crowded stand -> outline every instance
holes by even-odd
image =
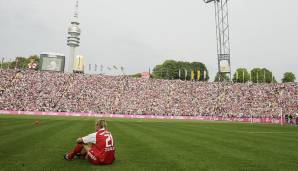
[[[134,78],[126,76],[91,75],[85,74],[69,74],[54,72],[22,71],[18,72],[14,70],[1,70],[0,85],[0,110],[15,111],[41,111],[64,112],[87,112],[114,114],[164,115],[179,116],[226,116],[249,117],[278,117],[282,114],[295,116],[298,112],[298,85],[294,83],[280,84],[258,84],[248,83],[244,84],[234,83],[221,83],[197,82],[177,80],[166,80]]]

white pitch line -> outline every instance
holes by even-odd
[[[259,134],[297,134],[298,132],[248,132],[246,133]]]

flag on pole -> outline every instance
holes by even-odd
[[[204,70],[204,81],[208,80],[207,79],[206,76],[207,78],[207,72],[208,71]]]
[[[201,71],[199,69],[197,72],[197,80],[199,81],[201,78]]]
[[[97,64],[95,64],[95,71],[97,71]]]
[[[191,72],[191,80],[194,80],[194,76],[195,76],[193,69]]]
[[[103,72],[103,70],[104,66],[102,64],[100,67],[100,71]]]
[[[264,68],[264,83],[266,83],[266,73]]]
[[[167,68],[166,72],[166,76],[168,80],[169,78],[169,70]]]
[[[4,57],[2,57],[1,64],[1,71],[3,68]]]
[[[238,71],[236,71],[236,82],[238,82],[238,76],[239,78],[238,74]]]
[[[126,69],[122,66],[121,65],[120,69],[123,75],[125,75],[124,70]]]

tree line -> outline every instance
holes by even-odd
[[[232,81],[235,83],[245,83],[249,82],[256,83],[277,83],[277,81],[275,77],[272,72],[269,69],[265,68],[255,68],[250,71],[250,72],[245,68],[238,68],[235,72],[232,77]],[[284,74],[282,80],[283,83],[291,82],[295,82],[296,78],[295,75],[291,72],[287,72],[285,73]],[[218,76],[219,78],[219,74],[218,73],[215,79],[215,83],[219,81]],[[227,76],[222,76],[224,77],[224,81],[229,81],[229,77]]]
[[[33,62],[37,64],[39,63],[40,58],[38,58],[40,57],[36,55],[32,55],[28,57],[16,57],[15,60],[11,61],[3,61],[6,59],[2,58],[1,60],[0,67],[2,69],[16,69],[14,68],[21,69],[26,69],[28,68],[28,64],[32,63]],[[38,69],[38,65],[37,65],[36,69]]]
[[[152,78],[161,79],[174,79],[187,80],[204,81],[208,81],[209,79],[209,73],[205,64],[204,64],[200,62],[188,62],[171,60],[167,60],[163,63],[155,66],[152,73]]]
[[[152,78],[161,79],[179,79],[183,80],[204,81],[209,81],[209,73],[206,65],[200,62],[188,62],[171,60],[167,60],[163,63],[155,66],[151,75]],[[214,81],[215,82],[231,81],[235,83],[245,83],[249,82],[258,83],[277,83],[276,79],[272,72],[266,68],[255,68],[249,71],[245,68],[238,68],[232,76],[232,81],[227,74],[219,73],[216,74]],[[291,72],[286,72],[282,80],[283,83],[290,82],[294,82],[296,79],[295,75]],[[141,76],[140,74],[134,76]]]
[[[161,64],[155,66],[152,73],[150,73],[151,78],[160,79],[176,80],[178,79],[182,80],[203,81],[209,81],[210,77],[209,76],[209,72],[205,64],[200,62],[191,62],[170,60],[166,60]],[[265,68],[253,68],[250,72],[245,68],[238,68],[232,76],[232,80],[231,81],[228,75],[221,73],[217,73],[213,82],[232,81],[236,83],[245,83],[249,82],[258,83],[277,83],[274,75],[269,69]],[[28,57],[18,57],[13,61],[4,61],[4,58],[2,58],[1,63],[1,69],[16,69],[14,68],[23,69],[27,69],[29,64],[33,62],[39,64],[39,56],[35,55],[32,55]],[[290,82],[295,82],[296,76],[291,72],[285,72],[282,81],[283,83]],[[143,76],[139,73],[130,76],[137,77]],[[38,64],[36,69],[38,69]]]

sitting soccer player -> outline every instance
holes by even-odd
[[[115,147],[114,147],[112,134],[107,130],[107,124],[106,120],[99,120],[96,124],[96,131],[98,132],[93,133],[81,138],[78,138],[76,142],[77,144],[75,148],[70,152],[66,154],[65,153],[64,159],[67,160],[73,160],[75,156],[81,156],[87,159],[93,164],[97,165],[101,165],[112,164],[112,163],[115,159]]]

